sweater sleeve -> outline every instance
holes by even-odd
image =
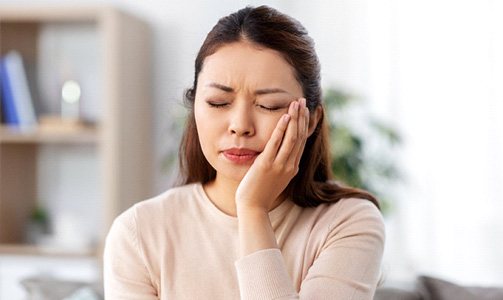
[[[346,199],[335,223],[329,224],[324,244],[320,248],[319,253],[311,266],[301,284],[300,291],[296,291],[287,271],[280,249],[268,249],[255,252],[237,261],[236,266],[240,291],[242,299],[336,299],[369,300],[373,298],[380,274],[380,267],[384,245],[384,224],[379,211],[372,203],[358,199]]]
[[[134,212],[134,207],[125,212],[116,219],[111,227],[107,237],[104,252],[104,279],[105,299],[158,299],[156,290],[153,285],[139,245]]]

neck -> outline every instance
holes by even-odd
[[[237,217],[235,198],[235,194],[237,189],[240,182],[220,177],[217,172],[216,178],[212,181],[204,185],[204,189],[207,195],[214,205],[220,210],[226,214],[232,216]]]
[[[220,210],[226,214],[232,216],[237,217],[235,194],[240,182],[219,176],[218,177],[218,172],[216,177],[213,181],[206,183],[203,187],[208,197],[215,206]],[[271,208],[271,210],[279,206],[285,199],[284,195],[282,195],[275,200]]]

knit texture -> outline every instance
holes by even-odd
[[[379,277],[384,244],[384,225],[380,212],[370,201],[359,199],[343,199],[333,205],[326,204],[313,208],[302,208],[287,200],[268,214],[280,249],[264,249],[239,258],[238,219],[228,215],[218,209],[208,198],[201,184],[197,183],[171,189],[155,198],[139,202],[116,218],[107,237],[104,256],[105,299],[302,299],[372,299]]]

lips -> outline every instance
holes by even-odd
[[[229,160],[234,163],[242,164],[251,163],[257,157],[260,152],[249,149],[243,148],[231,148],[223,151],[222,152],[225,157]]]

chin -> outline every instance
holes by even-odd
[[[221,177],[223,177],[229,180],[240,182],[243,179],[250,167],[251,166],[236,166],[232,167],[228,166],[223,167],[225,168],[215,168],[217,172],[217,174]]]

